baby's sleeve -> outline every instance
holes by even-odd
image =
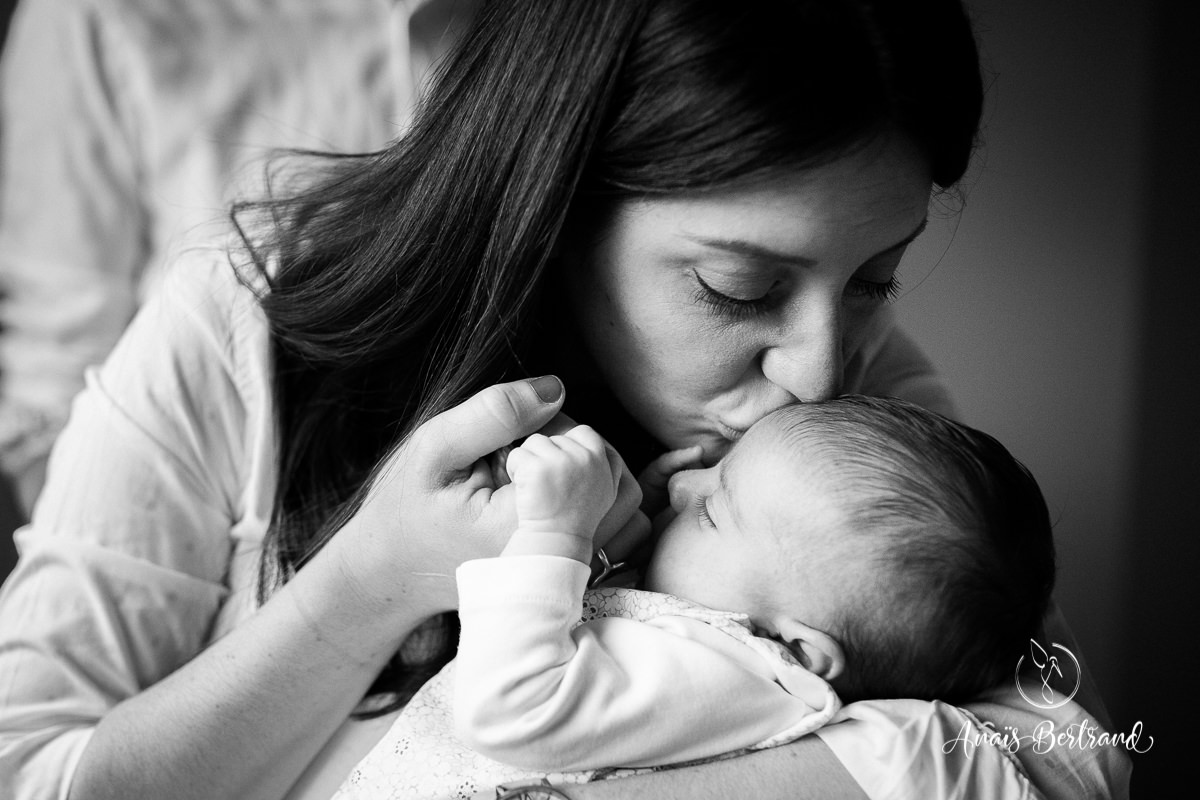
[[[538,772],[576,771],[600,768],[654,766],[701,759],[752,747],[823,713],[781,686],[756,653],[730,639],[731,647],[714,646],[709,637],[722,642],[729,636],[697,621],[698,634],[613,615],[577,626],[588,568],[577,561],[549,556],[522,556],[470,561],[458,568],[461,627],[454,706],[457,732],[465,744],[495,760]]]

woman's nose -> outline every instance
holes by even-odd
[[[797,321],[764,348],[761,354],[761,369],[765,378],[772,384],[800,401],[818,401],[832,398],[840,393],[843,381],[843,336],[840,303],[834,304],[811,304],[798,315]]]

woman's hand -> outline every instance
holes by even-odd
[[[489,461],[490,454],[542,429],[552,430],[564,398],[563,386],[554,375],[491,386],[419,427],[379,468],[361,508],[336,536],[353,540],[338,550],[346,554],[344,570],[358,592],[385,608],[400,604],[430,615],[457,607],[454,569],[468,559],[497,556],[517,526],[514,487],[499,480]],[[615,501],[600,525],[596,541],[627,540],[631,550],[637,536],[626,529],[647,531],[644,518],[631,524],[641,499],[637,484],[623,464]]]
[[[668,488],[670,478],[681,470],[702,468],[703,449],[699,444],[690,447],[666,452],[647,465],[638,477],[638,482],[642,492],[641,511],[652,520],[670,505]]]

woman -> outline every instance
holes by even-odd
[[[0,645],[0,771],[20,797],[267,797],[327,796],[388,722],[346,722],[352,712],[394,707],[451,653],[451,633],[437,623],[456,603],[452,573],[463,560],[497,553],[514,523],[510,491],[494,478],[487,456],[536,430],[562,424],[565,412],[598,428],[635,470],[658,448],[700,444],[711,463],[755,420],[783,403],[857,391],[897,394],[947,410],[927,365],[883,311],[903,249],[922,229],[931,188],[950,188],[967,166],[982,102],[973,38],[958,2],[884,3],[556,2],[491,3],[467,34],[410,135],[383,153],[334,161],[313,189],[264,205],[269,229],[245,228],[254,269],[238,285],[226,263],[191,262],[132,330],[77,403],[2,601],[5,637]],[[874,705],[819,740],[692,770],[572,789],[572,797],[802,796],[883,796],[888,785],[931,796],[1025,782],[1013,762],[991,746],[966,756],[939,749],[958,730],[911,734],[966,719],[957,709]],[[613,560],[630,555],[647,533],[629,471],[597,541]],[[879,755],[881,741],[904,752]]]

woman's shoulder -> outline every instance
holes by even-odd
[[[1020,694],[1014,684],[1001,687],[966,705],[966,711],[981,720],[995,735],[999,735],[1017,757],[1048,800],[1078,797],[1127,799],[1132,764],[1128,751],[1076,698],[1053,707],[1034,706]]]
[[[231,359],[237,354],[242,358],[265,353],[267,322],[258,300],[267,289],[266,279],[253,263],[240,258],[234,248],[215,246],[190,248],[179,254],[164,272],[159,285],[150,289],[149,305],[157,305],[157,315],[168,331],[193,336],[198,335]]]
[[[1023,704],[1015,690],[999,689],[963,708],[937,701],[907,700],[870,700],[848,704],[835,716],[832,724],[816,732],[873,800],[885,797],[934,796],[958,798],[993,797],[1036,797],[1057,800],[1078,797],[1122,799],[1128,797],[1129,758],[1115,748],[1046,747],[1041,738],[1047,727],[1056,732],[1088,726],[1087,712],[1073,702],[1049,712]],[[956,787],[949,796],[935,787]]]
[[[248,301],[255,301],[267,288],[266,278],[256,264],[232,245],[213,244],[202,246],[192,246],[179,252],[164,271],[159,290],[172,302],[189,305],[198,310],[210,310],[244,304]]]
[[[872,800],[906,797],[937,797],[947,800],[990,797],[1021,798],[1041,798],[1020,761],[1004,746],[992,740],[993,731],[970,712],[939,701],[893,699],[861,701],[849,704],[835,715],[831,724],[816,732]]]
[[[92,375],[83,402],[91,414],[90,422],[76,425],[75,435],[81,448],[91,447],[96,431],[113,429],[129,444],[131,463],[137,459],[159,465],[155,470],[175,469],[181,477],[180,506],[201,505],[219,510],[222,519],[235,524],[237,536],[256,536],[268,518],[273,491],[274,437],[272,378],[268,326],[257,296],[263,283],[242,268],[228,249],[209,247],[180,252],[150,291],[145,303],[104,365]]]
[[[272,427],[272,378],[269,327],[258,297],[265,289],[265,279],[239,261],[235,251],[215,246],[190,249],[178,255],[151,290],[143,307],[105,365],[99,378],[110,394],[128,404],[132,419],[159,420],[164,440],[174,438],[171,429],[187,429],[207,447],[235,453],[245,449],[249,440],[258,441]]]

